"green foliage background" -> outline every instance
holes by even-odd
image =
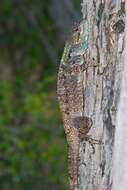
[[[32,0],[24,0],[20,1],[16,0],[1,0],[0,3],[0,190],[65,190],[69,189],[68,184],[66,149],[66,142],[59,108],[57,100],[56,89],[56,85],[58,66],[63,45],[57,43],[58,38],[58,34],[54,23],[49,12],[50,1]],[[78,1],[74,1],[76,7],[78,5]],[[50,50],[53,50],[50,56]]]

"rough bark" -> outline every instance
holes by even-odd
[[[113,170],[113,186],[112,190],[126,190],[127,188],[127,27],[126,25],[126,29],[125,34],[126,32],[125,38],[124,61],[124,68],[123,72],[121,88],[120,99],[118,107],[117,120],[116,124],[115,139],[115,143],[113,161],[114,159]],[[127,14],[127,3],[126,5],[126,16]],[[127,15],[126,18],[125,23],[127,23]]]
[[[83,20],[80,25],[80,30],[81,28],[79,44],[76,40],[76,44],[72,43],[72,40],[69,48],[71,49],[71,54],[66,49],[66,54],[69,58],[65,62],[65,54],[61,64],[66,66],[69,65],[66,69],[66,74],[61,66],[60,68],[58,80],[58,92],[63,114],[64,125],[68,143],[72,149],[71,158],[73,157],[75,167],[71,168],[72,172],[71,173],[72,182],[71,188],[74,190],[106,190],[111,189],[112,183],[112,171],[113,159],[112,159],[114,144],[114,136],[115,132],[117,108],[119,99],[121,80],[121,76],[123,69],[124,40],[125,32],[124,33],[125,25],[125,2],[112,0],[107,1],[101,0],[83,0],[82,6]],[[88,118],[92,121],[92,125],[87,132],[89,137],[80,140],[79,135],[80,131],[78,126],[82,125],[80,119],[74,127],[74,121],[81,116],[84,118]],[[76,69],[80,72],[72,72],[69,70],[70,62],[70,58],[73,58],[80,55],[80,61],[76,64],[82,66],[80,65],[86,64],[87,66],[83,70],[77,66]],[[66,75],[66,80],[61,84],[63,75],[60,73],[64,72],[64,78]],[[67,90],[72,95],[66,94],[66,102],[64,98]],[[73,75],[75,76],[73,81],[69,77]],[[77,182],[75,182],[76,175],[75,174],[77,168]],[[73,90],[74,83],[77,90]],[[78,148],[78,159],[76,154]],[[77,48],[73,48],[78,44]],[[86,132],[84,132],[84,136],[86,136]],[[67,107],[69,112],[67,114]],[[72,68],[74,69],[75,63]],[[75,162],[76,158],[78,162]],[[68,72],[71,73],[69,76]],[[69,127],[69,132],[67,130]]]

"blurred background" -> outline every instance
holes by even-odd
[[[73,23],[81,20],[81,1],[77,0],[0,0],[0,190],[69,190],[67,167],[67,163],[66,140],[63,128],[61,116],[57,100],[56,89],[57,74],[61,56],[65,42],[69,35]]]

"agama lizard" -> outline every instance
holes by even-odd
[[[65,47],[61,61],[61,62],[58,75],[58,81],[57,88],[58,98],[60,103],[60,107],[62,112],[65,132],[66,134],[68,146],[68,157],[69,169],[69,173],[71,188],[73,190],[78,190],[78,169],[79,149],[79,144],[83,139],[89,131],[92,125],[92,120],[88,117],[84,116],[84,92],[83,79],[84,75],[83,71],[84,71],[91,65],[90,60],[86,58],[88,45],[88,34],[87,27],[85,28],[85,32],[84,31],[83,24],[80,24],[80,25],[76,27],[72,35],[65,45]],[[85,36],[81,36],[84,35],[85,34]]]

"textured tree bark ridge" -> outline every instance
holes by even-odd
[[[74,30],[72,35],[66,44],[60,66],[58,77],[58,86],[57,88],[60,105],[63,117],[65,132],[67,137],[69,169],[71,188],[73,190],[106,190],[111,189],[112,181],[112,159],[114,143],[114,136],[116,121],[116,115],[120,92],[121,76],[123,68],[124,39],[125,33],[124,31],[125,27],[125,1],[118,1],[111,0],[107,1],[101,0],[84,0],[82,4],[83,20]]]
[[[125,39],[124,58],[124,69],[122,77],[121,91],[120,95],[120,99],[118,107],[117,118],[115,136],[115,145],[113,159],[114,160],[113,167],[113,185],[112,190],[126,190],[127,188],[127,26],[126,24]],[[125,23],[127,23],[127,3],[126,6],[126,18]]]

